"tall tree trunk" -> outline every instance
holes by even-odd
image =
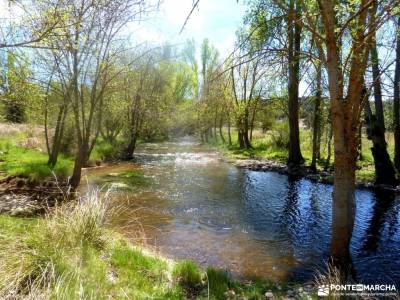
[[[396,169],[400,172],[400,17],[398,18],[397,31],[396,54],[395,76],[394,79],[394,100],[393,110],[394,144],[394,164]]]
[[[372,141],[373,145],[371,149],[372,154],[374,158],[375,172],[375,183],[385,185],[395,186],[396,184],[395,170],[389,155],[387,151],[387,144],[386,144],[384,132],[381,126],[381,122],[377,116],[373,115],[370,106],[369,101],[365,101],[365,119],[367,127],[367,137]]]
[[[246,147],[243,134],[242,130],[239,125],[237,129],[238,130],[237,133],[238,137],[238,141],[240,149],[242,149],[246,148]]]
[[[290,133],[288,163],[289,168],[295,168],[304,162],[301,152],[300,146],[299,129],[299,77],[300,55],[301,33],[301,26],[299,19],[301,12],[301,5],[299,0],[290,0],[290,10],[288,16],[288,40],[289,44],[288,63],[289,76],[288,87],[288,95],[289,127]]]
[[[247,149],[251,149],[253,148],[250,141],[249,136],[249,111],[247,107],[245,109],[244,120],[243,133],[243,137],[246,150]]]
[[[332,145],[333,131],[331,119],[329,116],[328,121],[328,133],[327,138],[328,136],[327,145],[327,157],[325,162],[324,169],[326,171],[328,170],[330,166],[330,162],[332,153]]]
[[[69,185],[74,192],[78,187],[80,182],[82,169],[84,166],[86,162],[88,149],[88,146],[85,141],[85,144],[79,145],[78,146],[78,151],[75,158],[74,167],[72,175],[69,180]]]
[[[357,28],[352,38],[352,46],[358,50],[351,54],[347,93],[345,97],[344,80],[341,51],[340,52],[341,36],[337,35],[338,26],[335,9],[335,3],[331,1],[318,1],[320,11],[325,29],[326,63],[331,104],[331,113],[333,128],[335,164],[334,177],[334,185],[332,205],[332,229],[331,252],[332,261],[342,272],[344,279],[352,275],[352,264],[350,252],[350,242],[353,230],[355,215],[355,175],[358,141],[358,129],[362,104],[361,94],[363,89],[365,71],[367,66],[369,54],[369,44],[365,36],[366,29],[373,33],[374,26],[366,22],[373,22],[375,14],[368,6],[356,16]],[[360,6],[366,5],[366,1],[362,0]],[[371,13],[370,18],[366,17]]]
[[[57,118],[55,130],[49,154],[48,163],[49,166],[53,167],[55,166],[57,162],[62,140],[64,135],[65,120],[67,113],[67,109],[65,105],[62,105],[59,110]]]
[[[213,137],[216,142],[217,140],[217,130],[218,124],[217,126],[218,115],[216,110],[214,118],[213,135]]]
[[[362,152],[363,147],[362,146],[362,121],[359,126],[359,131],[358,138],[359,136],[358,143],[358,160],[363,161],[364,159]]]
[[[230,115],[228,111],[227,121],[228,131],[228,145],[231,146],[232,144],[231,129],[231,124]]]
[[[374,159],[375,169],[375,180],[376,184],[390,185],[393,186],[396,184],[395,170],[387,150],[387,144],[385,138],[385,130],[383,106],[380,75],[379,62],[379,57],[376,42],[376,37],[373,38],[371,48],[371,59],[373,79],[375,110],[375,115],[372,114],[368,99],[367,99],[365,108],[368,139],[372,140],[373,146],[371,149]]]
[[[382,97],[381,84],[379,64],[379,59],[376,42],[376,41],[375,37],[372,42],[371,49],[371,60],[373,80],[374,93],[375,107],[376,120],[378,124],[385,133],[384,115]]]
[[[316,171],[316,165],[318,154],[318,147],[320,132],[319,134],[320,128],[320,121],[321,117],[320,115],[320,111],[322,92],[321,84],[322,78],[322,68],[321,63],[318,63],[316,70],[316,90],[314,110],[313,128],[312,149],[312,159],[310,167],[313,171]]]
[[[133,155],[136,147],[137,140],[137,136],[136,132],[132,132],[131,136],[130,141],[126,149],[125,159],[129,160],[133,159]]]
[[[253,107],[251,119],[250,126],[250,141],[254,140],[253,139],[253,133],[256,114],[257,110],[258,100],[254,103]]]
[[[332,230],[331,255],[334,263],[342,272],[343,277],[346,278],[353,275],[353,267],[350,252],[350,242],[353,230],[355,215],[355,197],[354,193],[355,183],[355,176],[358,140],[358,127],[354,125],[353,112],[348,106],[349,102],[344,101],[341,95],[342,91],[335,90],[340,84],[330,87],[331,91],[331,101],[334,147],[334,184],[332,210]]]
[[[219,133],[222,143],[225,144],[226,142],[222,131],[223,123],[223,116],[221,113],[219,124]]]
[[[317,141],[316,146],[317,146],[316,153],[316,159],[319,160],[321,159],[321,143],[322,135],[324,128],[322,120],[322,112],[320,107],[320,121],[318,133],[317,137]]]
[[[208,143],[209,143],[209,131],[207,128],[204,132],[205,142]]]
[[[68,184],[72,190],[76,190],[79,185],[81,177],[81,169],[84,165],[86,159],[88,146],[86,139],[85,127],[83,123],[82,127],[81,129],[80,120],[80,116],[79,107],[80,97],[78,79],[78,49],[74,48],[72,51],[73,59],[73,75],[72,79],[73,89],[73,104],[72,104],[74,115],[74,121],[76,130],[77,140],[77,145],[78,147],[75,159],[73,173],[69,180]],[[75,45],[79,44],[78,43],[79,37],[79,32],[77,29],[75,32]],[[84,109],[82,106],[82,111]]]

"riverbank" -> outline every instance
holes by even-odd
[[[238,167],[254,171],[266,172],[270,171],[294,177],[305,178],[314,182],[333,184],[333,165],[326,169],[317,163],[317,170],[312,170],[309,166],[307,157],[305,163],[300,167],[289,169],[285,162],[285,156],[279,155],[275,155],[274,152],[266,154],[265,150],[260,150],[256,145],[254,149],[240,149],[234,145],[230,146],[223,143],[218,142],[209,144],[212,148],[221,153],[226,161],[233,164]],[[360,165],[356,172],[356,188],[361,189],[384,191],[396,193],[400,193],[400,185],[396,186],[378,185],[374,183],[374,169],[366,160],[364,165]]]
[[[6,214],[11,216],[28,217],[36,216],[45,213],[56,204],[62,202],[71,196],[68,190],[67,182],[64,180],[57,180],[57,178],[49,178],[38,181],[32,181],[28,178],[20,176],[9,176],[4,178],[0,179],[0,214]]]
[[[267,282],[260,280],[248,280],[241,282],[231,279],[228,273],[210,268],[201,271],[194,263],[187,261],[176,262],[165,258],[141,244],[133,244],[111,226],[113,219],[125,206],[113,202],[111,195],[102,195],[97,192],[92,192],[75,202],[71,202],[54,208],[44,218],[24,218],[0,215],[0,222],[0,297],[6,299],[50,299],[146,299],[150,298],[163,299],[228,299],[305,298],[312,293],[313,287],[293,284]]]

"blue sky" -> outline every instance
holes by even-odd
[[[148,41],[158,44],[168,41],[173,44],[183,44],[187,39],[194,38],[198,46],[204,38],[209,38],[210,42],[219,50],[222,56],[228,55],[233,48],[235,39],[235,32],[241,24],[246,10],[246,6],[234,0],[201,0],[198,7],[191,16],[182,34],[178,34],[181,28],[192,7],[193,0],[164,0],[161,4],[159,11],[146,18],[140,25],[136,24],[131,26],[132,38],[139,42]]]

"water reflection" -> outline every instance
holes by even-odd
[[[306,280],[312,279],[316,268],[322,268],[329,254],[331,231],[331,203],[332,187],[271,172],[259,172],[242,170],[222,161],[217,154],[189,141],[181,143],[147,144],[140,147],[135,162],[88,171],[89,181],[101,183],[107,174],[137,168],[153,178],[153,184],[140,194],[136,192],[118,192],[121,201],[129,201],[132,208],[121,217],[121,225],[126,225],[130,216],[140,218],[147,237],[166,255],[178,258],[192,258],[203,266],[212,265],[230,270],[234,275],[259,276],[275,280],[287,279]],[[400,282],[400,266],[399,199],[366,191],[356,191],[357,213],[351,248],[352,257],[361,281],[376,283]],[[124,231],[128,233],[137,230],[137,226],[124,226]],[[141,208],[140,213],[135,213],[137,208]]]
[[[388,232],[387,237],[390,238],[396,231],[396,225],[397,221],[396,217],[396,212],[393,208],[394,204],[395,196],[393,193],[381,191],[377,191],[375,195],[375,202],[372,208],[372,216],[369,222],[369,225],[366,231],[365,243],[361,249],[367,252],[374,252],[377,250],[384,228],[385,223],[388,222]]]

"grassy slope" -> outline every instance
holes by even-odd
[[[215,146],[226,156],[232,159],[257,158],[262,158],[282,163],[286,162],[288,153],[287,149],[281,147],[277,147],[274,141],[273,135],[270,131],[265,134],[255,130],[252,143],[254,149],[246,150],[239,149],[237,141],[237,135],[236,131],[232,131],[232,146],[228,146],[227,144],[223,144],[218,135],[218,141],[212,140],[211,144]],[[357,180],[362,181],[374,181],[374,164],[372,155],[370,149],[372,145],[370,141],[363,135],[362,142],[362,152],[363,160],[358,162],[358,170],[356,170]],[[302,129],[300,132],[301,148],[302,154],[305,160],[305,165],[309,165],[311,163],[312,151],[312,138],[311,131]],[[317,162],[317,167],[322,170],[325,162],[324,159],[327,155],[327,148],[325,145],[325,137],[322,137],[321,148],[321,155],[323,159]],[[388,151],[391,156],[393,153],[394,143],[392,135],[387,135]],[[332,148],[331,165],[333,162],[333,150]],[[224,132],[225,139],[227,139],[227,133]]]
[[[20,176],[28,178],[32,180],[41,180],[49,177],[53,177],[53,173],[60,178],[65,178],[71,174],[74,162],[72,157],[68,157],[60,154],[56,165],[53,169],[47,165],[48,157],[45,147],[44,141],[41,140],[43,133],[40,132],[36,137],[29,137],[30,134],[25,127],[19,126],[23,128],[14,132],[5,134],[1,132],[1,123],[0,126],[0,172],[7,176]],[[92,152],[90,159],[91,163],[97,160],[106,160],[115,158],[118,154],[116,148],[108,143],[99,140]],[[30,140],[37,141],[33,144],[29,144]]]
[[[72,159],[67,158],[62,155],[59,156],[57,164],[54,168],[50,168],[47,164],[48,156],[43,150],[38,147],[26,146],[21,146],[27,138],[25,133],[20,132],[18,135],[8,136],[2,136],[0,139],[0,171],[6,175],[10,175],[12,176],[17,175],[29,178],[32,180],[37,180],[53,176],[53,172],[59,177],[65,177],[69,175],[72,169],[73,163]]]
[[[273,284],[261,281],[254,281],[246,284],[231,280],[226,273],[209,268],[203,273],[193,262],[185,261],[175,263],[145,252],[128,241],[109,227],[111,218],[122,209],[98,194],[93,194],[77,203],[58,208],[49,216],[44,218],[26,219],[4,216],[0,216],[0,298],[5,298],[10,295],[16,295],[21,299],[105,299],[186,299],[187,297],[201,299],[243,299],[235,296],[244,296],[248,299],[264,299],[265,291],[273,291],[276,296],[285,296],[286,287],[279,289]],[[236,297],[228,297],[227,293]]]

